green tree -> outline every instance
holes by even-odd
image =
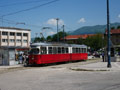
[[[52,41],[52,37],[51,36],[47,36],[47,38],[46,38],[48,42]]]
[[[45,41],[45,39],[46,38],[42,37],[40,39],[41,42]]]
[[[67,35],[66,31],[65,33],[61,32],[58,33],[59,37],[59,41],[63,41],[63,35],[66,36],[67,36]],[[57,34],[54,34],[52,38],[52,42],[53,41],[57,42],[57,37],[58,39]]]
[[[72,41],[67,41],[68,44],[74,44],[74,42]]]
[[[118,26],[117,29],[120,29],[120,26]]]
[[[37,37],[34,39],[34,43],[41,42],[45,41],[45,38],[43,37],[39,38],[41,37]]]
[[[84,39],[80,38],[77,39],[77,44],[84,44]]]
[[[40,42],[41,38],[40,40],[40,37],[36,37],[34,40],[34,43]]]
[[[86,38],[85,42],[83,43],[88,46],[89,46],[93,49],[97,51],[98,50],[104,46],[105,46],[105,40],[103,40],[103,36],[101,34],[97,34],[97,35]]]
[[[116,27],[111,27],[111,30],[114,30],[115,28]]]

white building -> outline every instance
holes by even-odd
[[[16,63],[16,54],[18,54],[18,52],[25,51],[25,50],[28,51],[29,49],[31,38],[31,30],[29,29],[14,28],[12,27],[0,27],[0,65],[15,65]]]
[[[0,46],[13,46],[18,47],[16,46],[25,47],[29,47],[29,44],[31,39],[30,30],[28,29],[12,28],[10,27],[0,27]]]

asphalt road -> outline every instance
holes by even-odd
[[[41,67],[33,67],[16,70],[10,71],[3,73],[0,74],[0,90],[120,90],[120,71],[100,71],[96,72],[88,71],[74,71],[69,69],[69,67],[76,65],[78,65],[82,62],[77,62],[79,63],[70,63],[58,65],[49,66]]]

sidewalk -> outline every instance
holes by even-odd
[[[0,70],[13,68],[25,67],[21,64],[17,65],[7,66],[0,66]]]
[[[98,62],[94,61],[93,61],[86,63],[77,65],[76,67],[76,65],[69,68],[69,69],[77,71],[120,71],[120,62],[111,62],[112,67],[111,68],[107,68],[107,62],[97,61]],[[11,69],[24,67],[24,65],[20,64],[19,65],[7,66],[0,66],[0,70]]]
[[[107,62],[94,62],[96,63],[91,63],[83,65],[81,65],[69,68],[72,70],[79,71],[120,71],[120,62],[111,62],[112,67],[111,68],[107,68]]]

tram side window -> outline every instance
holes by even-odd
[[[84,53],[84,48],[82,48],[82,53]]]
[[[76,53],[79,53],[79,49],[77,47],[76,49]]]
[[[86,49],[84,47],[83,49],[83,53],[86,53]]]
[[[86,51],[85,47],[84,49],[83,47],[83,53],[87,52]]]
[[[58,53],[61,54],[62,50],[61,51],[61,47],[58,47]]]
[[[41,54],[47,54],[47,50],[46,47],[41,47]]]
[[[53,54],[57,54],[57,47],[53,47]]]
[[[62,49],[62,53],[65,53],[65,50],[63,46]]]
[[[68,53],[68,48],[66,48],[66,53]]]
[[[75,53],[75,48],[72,48],[72,53]]]
[[[74,53],[74,48],[72,48],[72,53]]]
[[[51,54],[52,54],[52,47],[48,47],[48,53]]]
[[[88,52],[87,51],[85,47],[84,49],[84,53]]]
[[[30,52],[30,54],[39,54],[39,49],[37,48],[32,48]]]
[[[81,48],[81,53],[83,53],[83,48]]]
[[[79,47],[79,53],[81,53],[81,49]]]

